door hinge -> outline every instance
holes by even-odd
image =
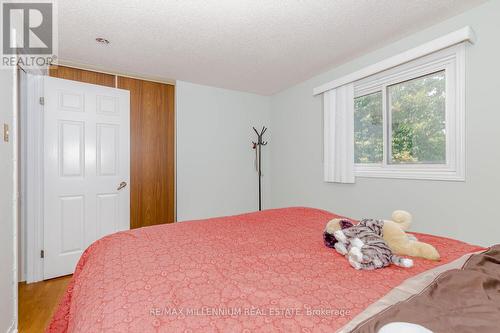
[[[39,100],[39,104],[41,105],[45,105],[45,102],[44,97],[40,97]]]
[[[44,250],[41,250],[40,253],[40,258],[44,258]]]

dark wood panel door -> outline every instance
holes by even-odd
[[[115,75],[108,74],[74,68],[70,67],[62,66],[54,66],[49,68],[49,75],[52,77],[76,81],[93,84],[111,87],[115,87]]]
[[[124,77],[118,77],[118,88],[130,90],[131,132],[131,228],[135,228],[165,223],[171,223],[175,221],[175,175],[174,144],[175,140],[174,129],[174,86],[165,84]]]

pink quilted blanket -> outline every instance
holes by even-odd
[[[481,248],[455,240],[421,234],[417,235],[420,240],[433,244],[443,256],[440,263],[417,259],[413,268],[407,269],[393,266],[375,271],[355,271],[341,255],[323,245],[322,234],[326,222],[336,216],[328,212],[307,208],[286,208],[234,216],[148,227],[114,234],[103,238],[91,245],[81,257],[69,286],[46,332],[304,332],[333,332],[345,324],[353,317],[407,278]]]

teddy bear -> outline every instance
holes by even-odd
[[[404,233],[408,229],[412,221],[412,217],[409,212],[401,210],[397,210],[392,213],[392,220],[383,220],[382,236],[390,248],[395,254],[399,255],[417,257],[433,260],[439,260],[440,256],[438,252],[432,245],[418,241],[415,236]],[[337,241],[335,237],[335,231],[350,227],[353,221],[343,218],[335,218],[327,223],[324,233],[324,241],[326,246],[334,248]]]

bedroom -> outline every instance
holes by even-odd
[[[437,311],[431,321],[421,309],[413,316],[367,317],[375,307],[411,284],[449,275],[453,267],[465,272],[481,255],[495,258],[500,232],[496,217],[499,152],[494,143],[500,118],[496,96],[500,54],[500,0],[380,1],[66,1],[2,2],[1,128],[0,201],[0,332],[147,332],[151,331],[236,332],[371,332],[390,332],[392,322],[408,322],[419,327],[395,329],[440,332],[496,331],[498,312],[481,307],[484,319],[457,321],[449,314]],[[363,218],[405,220],[412,224],[381,222],[384,250],[412,259],[413,267],[391,266],[374,270],[356,269],[356,245],[349,244],[344,258],[336,223],[329,224],[336,248],[325,246],[327,223],[335,217],[346,217],[354,224]],[[425,253],[396,245],[390,234],[406,244],[428,243],[440,254],[440,261],[421,258]],[[468,319],[470,309],[454,298],[455,314]],[[498,308],[498,289],[472,293],[491,295],[490,302]],[[429,309],[445,309],[447,304],[431,299]],[[259,140],[254,129],[268,128]],[[498,280],[500,267],[489,265],[492,271]],[[473,291],[455,288],[452,296]]]

